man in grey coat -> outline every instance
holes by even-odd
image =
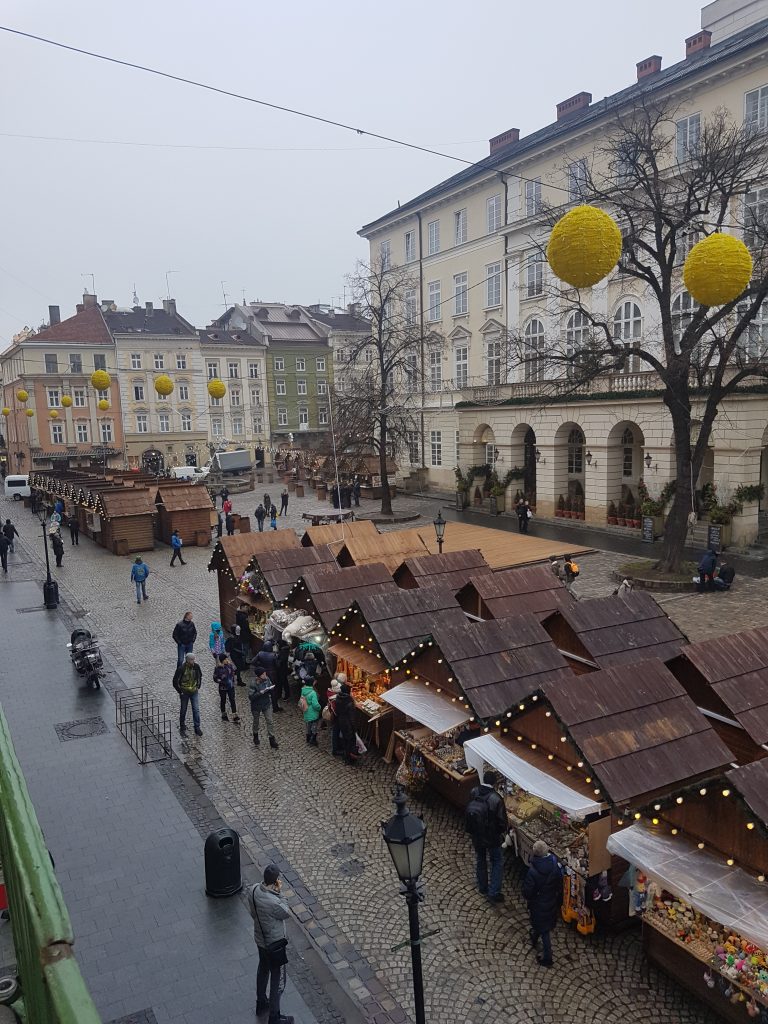
[[[264,870],[262,884],[252,886],[249,896],[249,910],[254,922],[254,936],[259,955],[256,1013],[262,1015],[269,1011],[269,1024],[294,1024],[294,1016],[285,1016],[280,1013],[280,985],[282,968],[287,962],[285,920],[291,915],[287,902],[280,894],[281,887],[279,867],[270,863]],[[269,994],[267,998],[267,986],[269,982]]]

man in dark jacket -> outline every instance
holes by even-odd
[[[14,538],[19,536],[18,531],[10,518],[7,518],[2,528],[2,532],[9,542],[9,549],[12,554],[14,551]]]
[[[523,882],[522,893],[527,902],[531,925],[530,937],[532,946],[536,948],[540,936],[542,943],[542,953],[537,955],[537,960],[542,966],[551,967],[553,963],[550,933],[556,925],[562,900],[563,884],[563,874],[557,859],[550,853],[546,842],[539,840],[533,844],[532,855],[527,873]]]
[[[56,532],[51,535],[51,542],[57,566],[61,568],[62,564],[64,551],[64,546],[59,532]]]
[[[723,560],[717,575],[713,580],[714,590],[729,590],[732,584],[736,574],[734,568]]]
[[[242,686],[246,685],[242,678],[242,672],[247,671],[248,665],[248,651],[243,637],[241,633],[241,627],[235,624],[231,636],[225,641],[225,650],[229,655],[235,668],[237,685]]]
[[[199,703],[199,692],[202,682],[202,672],[200,666],[196,664],[194,654],[188,653],[185,657],[183,663],[177,668],[173,678],[173,686],[180,697],[180,732],[183,736],[186,732],[186,718],[187,708],[191,703],[195,735],[202,736]]]
[[[260,745],[259,733],[259,716],[264,715],[270,746],[274,749],[278,749],[278,744],[275,736],[271,695],[274,686],[263,666],[257,668],[254,662],[254,677],[248,685],[248,695],[253,718],[253,741],[256,746]]]
[[[256,656],[253,663],[254,672],[258,672],[262,668],[266,673],[274,684],[276,680],[276,657],[273,651],[273,644],[269,641],[265,641]],[[276,687],[271,690],[271,698],[272,708],[274,712],[282,712],[283,709],[279,706],[277,689]]]
[[[259,503],[255,510],[255,516],[259,532],[263,532],[264,525],[264,521],[266,514],[266,510],[263,504]]]
[[[7,573],[8,570],[7,565],[7,559],[9,548],[9,542],[8,538],[5,534],[0,532],[0,563],[4,572]]]
[[[192,611],[186,611],[182,620],[178,622],[174,628],[172,636],[177,645],[177,666],[181,666],[184,662],[185,654],[192,653],[194,643],[197,637],[197,631],[192,619]]]
[[[698,588],[699,592],[713,589],[713,581],[717,559],[717,554],[713,549],[709,549],[702,557],[698,566],[699,578]]]
[[[286,899],[280,895],[281,886],[279,868],[271,863],[264,870],[262,884],[252,886],[249,896],[249,911],[254,923],[254,937],[259,953],[256,1012],[259,1016],[269,1011],[269,1024],[293,1024],[295,1017],[280,1014],[280,988],[282,968],[287,962],[285,921],[291,916]],[[267,983],[270,991],[267,996]]]
[[[336,719],[339,729],[339,738],[341,742],[341,750],[344,755],[345,764],[354,764],[353,755],[356,751],[356,736],[354,718],[355,706],[350,687],[347,683],[342,683],[335,705]]]
[[[472,838],[476,854],[476,875],[478,891],[492,902],[499,903],[505,901],[501,891],[503,871],[502,843],[509,828],[506,809],[503,798],[494,790],[499,780],[494,771],[485,771],[484,783],[472,790],[467,808],[466,827]],[[490,886],[489,881],[489,861],[490,865]]]
[[[278,699],[290,700],[289,681],[289,663],[290,646],[286,643],[279,642],[276,657],[276,693]]]

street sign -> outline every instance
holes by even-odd
[[[722,528],[720,524],[711,524],[708,526],[707,537],[707,549],[720,553],[722,546]]]
[[[654,543],[654,528],[653,517],[649,516],[642,516],[642,531],[641,538],[643,543]]]

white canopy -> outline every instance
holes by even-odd
[[[438,734],[446,732],[468,721],[470,716],[458,702],[456,704],[416,682],[404,682],[383,693],[382,699],[415,720],[428,727]]]
[[[608,850],[639,868],[669,891],[690,903],[694,908],[713,920],[735,931],[764,949],[768,949],[768,888],[739,867],[729,867],[721,856],[699,849],[688,840],[653,831],[640,823],[610,835],[607,841]]]
[[[464,742],[465,759],[469,767],[474,768],[482,780],[485,763],[528,792],[567,812],[572,817],[580,820],[590,814],[597,813],[604,809],[602,804],[591,799],[574,790],[522,759],[491,735],[484,735]]]

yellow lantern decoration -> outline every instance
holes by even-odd
[[[97,404],[100,411],[105,411],[111,407],[109,401],[105,399],[100,399]]]
[[[49,415],[52,420],[54,420],[58,419],[59,415],[58,411],[54,409],[50,411]]]
[[[3,407],[2,410],[2,415],[5,417],[9,416],[11,411],[9,407]]]
[[[61,399],[61,405],[66,408],[73,406],[73,401],[72,397],[68,395],[64,395]]]
[[[223,398],[226,392],[226,387],[222,380],[214,378],[208,382],[207,389],[210,396],[215,399],[219,399]]]
[[[705,306],[718,306],[736,300],[750,283],[753,267],[752,255],[742,241],[731,235],[716,233],[701,240],[692,248],[685,261],[683,272],[683,280],[688,291],[696,301]]]
[[[21,402],[25,402],[28,400],[29,396],[28,392],[24,389],[20,389],[16,394],[17,399]]]
[[[25,412],[26,416],[31,418],[35,415],[34,410],[28,408]]]
[[[111,384],[111,376],[104,370],[95,370],[91,376],[90,381],[93,388],[99,391],[107,390]]]
[[[547,258],[550,266],[557,277],[575,288],[591,287],[607,276],[620,260],[622,249],[622,236],[618,225],[607,213],[591,205],[582,205],[571,210],[558,221],[552,230],[547,249]]]
[[[170,377],[166,374],[163,374],[155,378],[154,385],[155,391],[162,396],[168,396],[174,391],[174,384]]]

